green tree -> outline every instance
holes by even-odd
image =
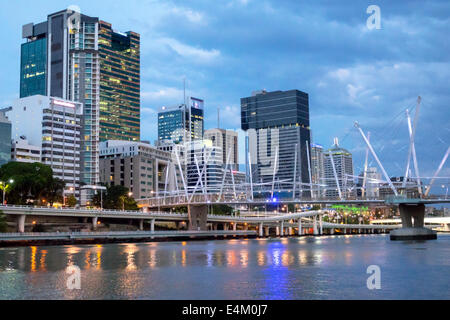
[[[49,166],[39,163],[32,163],[10,162],[0,167],[0,180],[3,181],[15,180],[11,187],[10,191],[7,195],[7,202],[11,204],[17,204],[22,205],[27,204],[31,201],[36,201],[40,199],[49,192],[49,186],[52,186],[53,182],[53,171]]]
[[[122,210],[123,209],[132,211],[139,209],[136,202],[133,198],[129,196],[129,189],[123,186],[108,186],[106,192],[103,193],[103,208],[108,209]],[[101,208],[101,196],[99,191],[94,197],[93,200],[94,205]]]
[[[67,197],[66,201],[66,205],[69,207],[75,207],[77,203],[77,200],[75,196],[73,195],[69,195],[71,196]]]
[[[3,233],[7,232],[7,225],[6,216],[2,213],[4,212],[0,211],[0,233]]]
[[[53,178],[49,184],[46,189],[45,196],[48,202],[52,207],[53,203],[58,202],[62,203],[63,201],[63,194],[65,186],[65,182],[60,179],[56,178]]]
[[[233,213],[233,209],[231,206],[220,204],[214,204],[216,205],[212,205],[212,213],[215,215],[230,215]]]

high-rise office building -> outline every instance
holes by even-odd
[[[139,140],[140,96],[140,65],[139,35],[132,32],[124,34],[113,31],[110,24],[102,21],[95,17],[90,17],[70,9],[48,15],[47,21],[35,25],[31,23],[24,26],[22,36],[28,41],[22,46],[21,69],[21,96],[24,97],[45,92],[47,96],[55,97],[83,103],[81,162],[81,183],[86,186],[96,185],[99,181],[99,140],[107,139]]]
[[[11,159],[11,123],[4,112],[9,109],[3,109],[5,110],[0,110],[0,166],[10,161]]]
[[[323,146],[316,144],[311,144],[311,173],[312,171],[311,178],[312,182],[315,186],[313,188],[316,192],[317,195],[322,196],[322,192],[324,188],[322,186],[324,183],[324,163]]]
[[[324,152],[324,178],[326,186],[326,196],[332,198],[336,198],[340,196],[345,197],[355,195],[353,173],[353,165],[352,154],[347,150],[340,147],[337,137],[332,148]]]
[[[204,101],[196,98],[190,97],[187,105],[183,104],[175,107],[163,107],[159,110],[158,117],[158,144],[167,144],[193,141],[203,139],[204,129]]]
[[[29,161],[35,159],[41,149],[41,163],[48,165],[52,168],[54,177],[63,180],[66,184],[66,191],[73,190],[76,195],[80,186],[80,146],[82,114],[83,110],[82,104],[58,98],[54,98],[46,96],[37,95],[29,97],[22,98],[15,101],[9,114],[12,124],[12,137],[15,142],[15,149],[14,156]],[[26,147],[27,154],[23,154],[24,148],[19,147],[27,144],[35,146],[35,148]]]
[[[378,198],[380,194],[379,186],[382,180],[381,173],[378,172],[376,167],[372,167],[367,169],[364,175],[363,171],[360,175],[359,174],[357,187],[356,189],[356,193],[358,197],[363,197],[369,199]],[[364,177],[365,175],[365,185],[364,182]]]
[[[47,84],[46,80],[47,70],[47,23],[45,22],[37,25],[30,24],[23,26],[22,37],[27,39],[27,42],[21,45],[21,57],[20,66],[21,70],[20,79],[20,96],[21,98],[39,94],[42,95],[46,95],[47,91]]]
[[[255,92],[252,96],[241,99],[241,122],[242,130],[246,131],[248,135],[246,146],[248,170],[251,170],[253,183],[264,183],[273,182],[274,172],[277,189],[292,190],[293,182],[309,182],[307,153],[306,148],[309,148],[310,134],[309,107],[309,95],[298,90],[267,92],[265,91]],[[293,196],[287,194],[279,196]]]
[[[100,75],[100,141],[111,140],[119,140],[140,141],[140,35],[133,32],[122,33],[113,31],[111,24],[100,20],[99,27],[99,37]]]
[[[214,147],[219,147],[218,151],[224,165],[229,161],[229,166],[234,170],[239,170],[238,145],[238,134],[236,131],[221,129],[207,129],[204,134],[204,139],[211,140]]]
[[[167,171],[172,159],[171,153],[159,150],[147,143],[126,141],[110,140],[100,143],[100,178],[102,183],[109,185],[121,185],[127,187],[132,192],[135,199],[150,198],[163,191],[168,189],[172,190],[176,187],[166,184]]]

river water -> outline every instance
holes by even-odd
[[[387,235],[356,235],[271,239],[229,240],[211,241],[150,243],[10,248],[0,248],[0,299],[201,299],[413,299],[450,299],[450,235],[439,235],[436,241],[417,241],[391,242]],[[381,289],[369,290],[367,286],[367,268],[371,265],[378,265],[381,271]],[[69,275],[65,268],[74,265],[80,268],[80,290],[69,290],[67,284]]]

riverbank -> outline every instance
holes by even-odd
[[[157,231],[153,232],[145,231],[126,232],[90,232],[68,233],[8,233],[0,234],[0,247],[42,246],[81,244],[95,244],[141,242],[158,242],[181,241],[210,240],[218,239],[241,238],[257,238],[257,231]]]

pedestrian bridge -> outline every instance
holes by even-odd
[[[245,230],[252,228],[260,230],[261,237],[263,228],[276,228],[277,235],[286,235],[289,228],[296,229],[298,234],[303,235],[306,228],[314,228],[314,234],[322,234],[324,229],[332,229],[385,230],[399,227],[396,225],[356,225],[346,224],[346,225],[323,222],[322,217],[328,211],[320,210],[293,213],[278,214],[259,216],[257,212],[249,212],[250,216],[240,216],[218,215],[206,214],[206,221],[212,229],[217,230],[218,225],[222,226],[224,230],[232,229],[235,231],[240,227]],[[18,232],[23,233],[25,230],[26,221],[27,217],[37,217],[42,216],[49,217],[70,217],[91,219],[93,230],[96,230],[98,219],[115,219],[138,220],[141,230],[144,230],[144,222],[150,223],[150,232],[155,232],[155,225],[156,221],[165,222],[189,222],[189,213],[146,212],[140,211],[98,210],[57,208],[45,207],[15,206],[7,206],[0,206],[0,210],[6,215],[17,217],[17,226]],[[266,234],[269,234],[269,230],[266,230]]]

